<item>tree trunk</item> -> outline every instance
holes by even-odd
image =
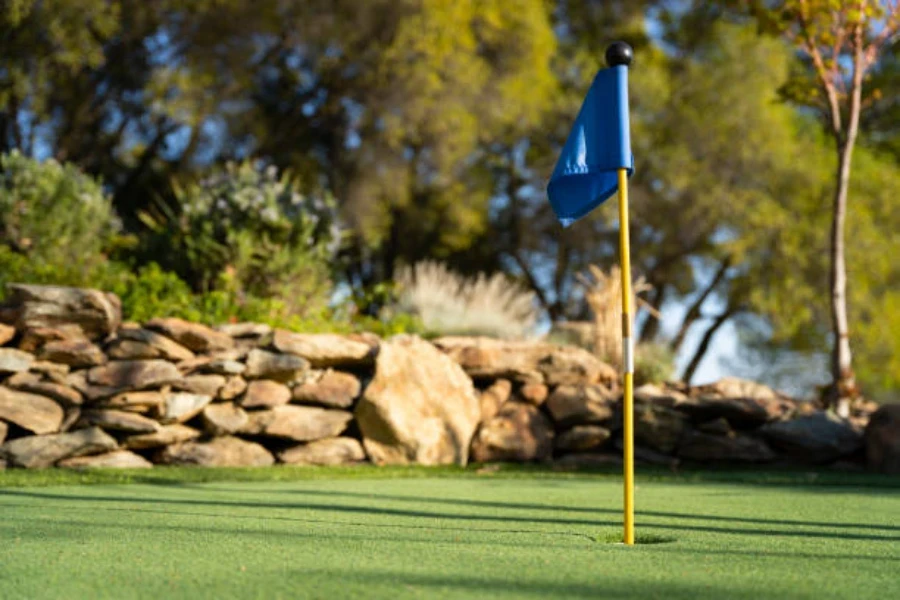
[[[661,318],[655,318],[652,314],[648,314],[640,333],[639,342],[652,342],[659,334]],[[653,284],[653,293],[649,303],[652,308],[659,313],[666,298],[667,286]],[[635,312],[638,312],[636,307]]]
[[[831,365],[833,382],[829,394],[828,403],[843,417],[849,416],[850,401],[857,393],[852,366],[852,356],[849,339],[846,296],[847,285],[844,240],[844,232],[852,152],[853,146],[848,142],[839,148],[839,160],[836,189],[833,206],[833,219],[831,231],[830,266],[831,315],[834,340]]]
[[[724,312],[717,316],[705,333],[692,358],[685,370],[682,378],[685,383],[689,384],[701,362],[708,350],[712,339],[717,332],[725,322],[734,315],[735,311],[729,307]]]
[[[683,343],[689,329],[701,316],[701,308],[708,298],[721,282],[725,276],[731,264],[731,258],[727,257],[720,265],[711,282],[689,308],[677,333],[670,344],[670,348],[673,353],[677,353],[680,349]]]

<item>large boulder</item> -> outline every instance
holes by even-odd
[[[366,457],[362,445],[355,439],[347,437],[339,437],[335,438],[324,439],[293,447],[278,454],[281,462],[290,464],[309,465],[335,465],[354,464],[364,461]]]
[[[883,473],[894,474],[900,474],[900,404],[888,404],[880,407],[873,413],[865,430],[865,442],[867,463],[870,469]]]
[[[5,313],[11,315],[14,325],[21,331],[34,328],[76,324],[91,339],[101,339],[115,332],[121,320],[121,304],[117,296],[92,289],[82,289],[54,286],[15,284],[9,284],[6,304],[9,308]]]
[[[863,432],[848,420],[826,411],[820,411],[813,414],[786,421],[767,424],[759,430],[772,445],[785,451],[791,458],[806,463],[827,463],[849,455],[861,449],[863,445]]]
[[[261,445],[234,437],[227,436],[214,438],[207,442],[190,441],[165,447],[158,455],[159,463],[175,465],[191,465],[212,467],[227,466],[268,466],[274,464],[274,457]]]
[[[146,328],[165,335],[190,351],[208,353],[230,349],[234,347],[234,341],[228,334],[214,330],[204,325],[187,321],[177,318],[156,318],[145,324]]]
[[[355,399],[359,396],[361,389],[360,380],[352,374],[329,369],[308,377],[300,384],[294,387],[292,393],[293,401],[302,404],[311,404],[334,408],[346,409],[351,407]]]
[[[492,462],[496,461],[517,462],[540,461],[550,458],[553,447],[553,425],[537,408],[529,404],[518,402],[506,402],[494,417],[481,425],[472,442],[472,460],[479,462]]]
[[[275,330],[273,344],[276,349],[283,353],[299,356],[306,360],[315,368],[338,367],[353,367],[371,365],[377,352],[377,346],[360,340],[345,336],[333,334],[307,334],[295,333],[284,330]]]
[[[287,405],[276,407],[270,410],[255,411],[248,413],[248,422],[239,433],[279,438],[301,442],[311,441],[338,436],[344,431],[354,415],[346,411],[325,409],[316,407]]]
[[[54,433],[58,431],[64,417],[64,412],[61,406],[47,397],[11,389],[0,385],[0,418],[36,434]]]
[[[794,402],[760,383],[734,378],[725,378],[714,383],[696,388],[690,399],[676,404],[677,408],[685,412],[698,421],[705,421],[723,417],[737,428],[750,428],[784,418],[794,410]]]
[[[113,361],[105,365],[92,368],[88,373],[87,378],[89,384],[125,391],[130,390],[139,390],[171,384],[177,382],[181,379],[181,375],[177,368],[171,363],[163,360]]]
[[[376,372],[355,409],[356,417],[367,453],[374,462],[380,464],[467,464],[471,440],[481,416],[480,404],[472,382],[459,365],[428,342],[413,336],[398,336],[382,343],[376,362]]]
[[[67,468],[78,469],[101,468],[152,468],[153,464],[142,456],[126,450],[117,450],[115,451],[96,455],[75,457],[64,459],[58,462],[56,466]]]
[[[607,422],[613,417],[617,400],[617,395],[609,389],[601,385],[590,385],[584,386],[564,385],[556,388],[546,401],[545,406],[559,429],[564,429],[581,424],[599,424]]]
[[[469,337],[449,336],[434,340],[435,345],[456,361],[472,377],[478,379],[491,379],[504,378],[521,383],[546,383],[550,385],[567,385],[600,383],[611,384],[617,380],[617,373],[612,367],[600,361],[583,349],[540,342],[520,341],[507,341],[484,337]]]
[[[36,468],[47,467],[65,458],[105,452],[117,449],[116,440],[98,428],[94,428],[77,430],[72,432],[47,435],[38,435],[20,438],[8,442],[0,447],[0,455],[5,455],[10,464],[27,468]]]
[[[778,456],[763,440],[745,434],[715,435],[689,429],[683,436],[679,445],[677,454],[679,458],[703,462],[756,463],[770,462]]]

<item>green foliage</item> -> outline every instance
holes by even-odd
[[[154,257],[187,281],[195,282],[196,292],[223,292],[229,301],[210,300],[213,305],[227,305],[231,299],[244,299],[249,306],[254,299],[279,301],[268,302],[267,309],[283,315],[308,316],[320,313],[328,302],[331,286],[329,263],[334,256],[340,236],[331,200],[302,194],[286,175],[278,176],[274,168],[261,169],[251,163],[230,166],[195,183],[177,189],[178,212],[163,210],[156,218],[145,212],[144,219],[155,234],[149,242]]]
[[[52,160],[41,163],[15,152],[0,158],[0,275],[0,282],[23,281],[87,286],[106,262],[105,249],[111,242],[117,230],[117,222],[110,203],[98,183],[71,165],[62,165]]]
[[[655,343],[645,343],[637,345],[634,358],[635,363],[634,380],[637,386],[647,383],[660,383],[671,380],[675,372],[675,355],[667,345]]]

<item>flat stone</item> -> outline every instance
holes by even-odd
[[[166,336],[147,329],[136,328],[132,329],[120,329],[118,333],[119,340],[141,344],[147,348],[142,351],[153,355],[143,356],[139,358],[159,358],[175,362],[193,359],[195,355],[191,350]],[[124,356],[120,358],[128,358]]]
[[[865,431],[865,444],[867,465],[871,470],[888,474],[900,475],[900,404],[886,404],[879,407],[871,416]]]
[[[212,329],[202,324],[189,322],[178,318],[158,318],[152,320],[144,325],[148,329],[159,332],[172,339],[193,352],[207,353],[234,348],[234,341],[229,335]]]
[[[854,453],[863,447],[863,438],[862,431],[847,420],[824,410],[811,415],[765,425],[759,430],[771,445],[784,451],[792,458],[805,463],[820,464],[831,462]]]
[[[45,361],[36,361],[31,364],[30,370],[36,373],[39,373],[53,379],[56,383],[64,383],[64,377],[70,372],[71,368],[67,365]]]
[[[196,394],[207,395],[214,397],[218,394],[220,389],[225,385],[226,381],[224,376],[212,374],[196,374],[186,376],[180,381],[172,385],[174,390],[175,389]]]
[[[65,415],[59,429],[60,432],[66,432],[73,428],[79,421],[81,416],[81,408],[76,406],[68,407],[65,411]]]
[[[245,408],[272,408],[290,403],[291,398],[291,390],[284,384],[269,380],[256,380],[249,383],[244,394],[238,401],[239,405]]]
[[[116,295],[94,290],[42,285],[8,284],[7,288],[8,294],[6,304],[10,307],[17,329],[22,330],[39,327],[55,327],[61,325],[78,325],[89,339],[98,339],[106,337],[115,331],[121,321],[121,303]]]
[[[481,417],[481,407],[472,382],[460,366],[429,343],[414,336],[397,336],[382,343],[376,361],[375,374],[355,408],[355,414],[367,454],[375,464],[466,464],[472,438]]]
[[[655,384],[648,383],[640,386],[634,390],[634,397],[635,403],[660,405],[671,408],[686,403],[689,399],[687,395],[675,389]]]
[[[0,323],[0,346],[5,345],[13,339],[17,333],[15,327],[6,324]]]
[[[31,365],[34,361],[34,356],[27,352],[13,348],[0,348],[0,375],[28,371]]]
[[[14,377],[6,381],[7,386],[18,390],[51,398],[65,406],[77,406],[83,404],[83,398],[80,392],[73,388],[66,385],[43,381],[35,376],[31,379],[22,381],[14,381]],[[18,375],[24,375],[23,372]]]
[[[712,384],[698,387],[687,401],[679,403],[675,406],[697,421],[705,421],[724,416],[735,427],[756,427],[765,423],[778,420],[787,416],[794,410],[795,404],[791,400],[776,393],[770,388],[754,382],[735,378],[726,378]]]
[[[284,330],[276,330],[274,334],[273,345],[280,352],[301,357],[307,361],[315,368],[338,367],[349,367],[371,365],[377,352],[377,346],[344,336],[333,334],[307,334],[295,333]]]
[[[543,405],[549,395],[549,387],[540,383],[526,383],[519,388],[518,395],[523,401],[538,407]]]
[[[202,371],[208,373],[226,376],[235,375],[240,375],[244,373],[246,369],[246,365],[243,363],[236,360],[224,359],[220,359],[211,361],[202,367]]]
[[[226,382],[219,391],[217,397],[219,400],[228,401],[233,400],[245,392],[248,386],[246,381],[240,376],[231,376],[227,378]]]
[[[299,378],[302,373],[309,368],[309,362],[298,356],[287,354],[278,354],[258,349],[253,349],[248,354],[246,361],[246,369],[243,375],[248,379],[271,379],[284,382],[292,381]]]
[[[542,461],[550,458],[553,446],[553,425],[534,405],[518,402],[507,402],[500,409],[497,415],[481,425],[472,442],[472,459],[477,462],[492,462],[496,461],[517,462]]]
[[[329,369],[312,377],[307,377],[302,384],[295,386],[292,391],[293,401],[297,403],[319,405],[332,408],[351,408],[355,399],[359,396],[361,389],[361,384],[358,378],[351,374]]]
[[[505,378],[520,383],[545,383],[549,385],[577,385],[597,383],[612,385],[618,380],[618,374],[614,368],[600,361],[590,353],[580,348],[561,346],[543,342],[523,341],[507,341],[484,337],[447,336],[434,340],[434,344],[461,365],[470,376],[477,379],[488,379]]]
[[[83,410],[80,421],[80,426],[97,426],[106,430],[119,431],[129,433],[151,433],[159,430],[160,426],[156,421],[131,412],[112,409]]]
[[[703,462],[759,463],[770,462],[777,457],[776,453],[761,439],[745,434],[734,434],[725,436],[708,434],[693,430],[688,430],[682,438],[677,453],[679,458]]]
[[[36,434],[54,433],[58,431],[64,416],[64,411],[57,403],[47,397],[11,389],[0,385],[0,418]]]
[[[171,384],[177,382],[181,379],[181,375],[177,368],[171,363],[163,360],[137,360],[133,361],[114,361],[102,366],[95,367],[89,370],[87,378],[89,384],[100,386],[119,389],[120,391],[139,390]]]
[[[324,439],[293,447],[280,453],[278,457],[281,462],[289,464],[312,465],[328,466],[354,464],[364,461],[366,457],[363,447],[356,439],[345,437]]]
[[[182,465],[192,465],[212,467],[227,466],[269,466],[275,463],[274,457],[261,445],[229,436],[227,437],[217,437],[208,442],[198,442],[192,441],[166,446],[159,455],[159,461],[165,464]]]
[[[74,324],[61,324],[54,327],[37,327],[26,329],[23,333],[19,341],[19,349],[32,353],[36,353],[46,344],[52,342],[66,341],[70,342],[89,341],[80,327]]]
[[[664,454],[670,454],[674,452],[688,424],[688,419],[683,413],[662,405],[641,403],[634,406],[634,434],[636,443],[643,446]]]
[[[581,452],[598,448],[611,437],[611,433],[608,429],[595,425],[578,425],[556,436],[554,443],[556,450],[567,452]]]
[[[4,441],[8,433],[8,426],[5,421],[0,420],[0,443],[1,445]]]
[[[512,390],[512,383],[506,379],[498,379],[489,387],[479,394],[479,399],[481,410],[481,421],[484,422],[492,418],[497,414],[504,403],[510,398]]]
[[[117,394],[103,401],[102,406],[109,408],[115,408],[127,410],[133,412],[137,407],[143,410],[152,409],[160,409],[164,404],[168,393],[159,391],[146,391],[142,392],[128,392]]]
[[[268,410],[258,411],[248,413],[248,423],[241,433],[287,439],[302,442],[339,436],[354,417],[350,412],[303,406],[285,405]]]
[[[170,392],[165,395],[163,404],[158,410],[158,417],[160,422],[164,424],[177,423],[183,423],[198,415],[212,400],[211,396],[197,394],[185,393],[178,393]]]
[[[63,380],[63,384],[77,390],[84,398],[88,402],[96,402],[104,400],[121,392],[121,388],[95,385],[88,383],[88,370],[80,370],[68,374]]]
[[[83,368],[101,365],[107,362],[107,357],[98,346],[86,340],[60,341],[49,342],[42,347],[38,354],[39,359],[56,363],[64,364],[74,368]]]
[[[259,323],[246,322],[240,323],[223,324],[216,327],[216,330],[234,338],[264,338],[271,335],[273,331],[270,325]]]
[[[124,440],[123,444],[125,448],[136,450],[151,449],[189,441],[200,437],[201,432],[190,427],[180,424],[162,425],[158,430],[152,433],[130,436]]]
[[[141,456],[126,450],[118,450],[112,452],[90,456],[75,457],[61,460],[56,465],[60,467],[75,469],[106,468],[152,468],[153,464],[149,461]]]
[[[244,410],[232,403],[216,403],[206,405],[201,413],[202,420],[204,425],[204,430],[211,435],[226,435],[236,433],[244,428],[248,422],[248,415]]]
[[[570,385],[564,385],[556,388],[546,401],[545,405],[558,428],[566,429],[579,424],[601,424],[610,420],[613,416],[617,397],[612,391],[601,385],[576,386]]]
[[[0,447],[0,454],[5,455],[10,464],[21,467],[30,468],[39,468],[51,466],[58,461],[71,457],[107,452],[118,448],[117,441],[99,428],[94,427],[89,429],[82,429],[70,432],[46,435],[38,435],[20,438],[7,442]]]
[[[714,435],[732,435],[734,432],[727,420],[721,417],[719,418],[699,424],[695,427],[701,432]]]

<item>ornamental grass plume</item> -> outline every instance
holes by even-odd
[[[597,357],[616,367],[622,367],[622,298],[621,271],[618,266],[613,266],[608,274],[595,265],[589,265],[589,275],[577,274],[578,281],[585,287],[585,298],[594,315],[594,352]],[[632,285],[632,305],[638,310],[645,309],[655,318],[659,318],[659,312],[637,295],[652,289],[643,277],[639,277]]]
[[[432,335],[483,335],[507,339],[519,339],[533,336],[538,314],[534,293],[498,273],[492,275],[480,274],[474,277],[465,277],[448,269],[446,265],[432,261],[423,261],[400,269],[395,280],[398,290],[397,310],[417,316],[427,332]]]

